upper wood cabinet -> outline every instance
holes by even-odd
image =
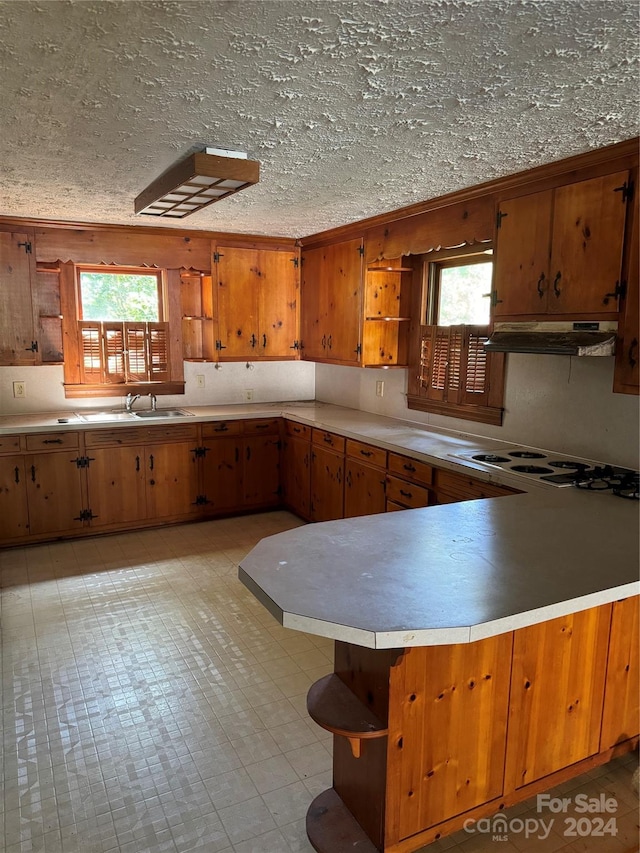
[[[629,180],[629,171],[623,171],[500,202],[497,216],[496,249],[492,298],[494,320],[521,317],[554,316],[575,319],[617,315],[621,291],[621,272]]]
[[[365,274],[362,340],[362,366],[406,366],[408,357],[408,340],[411,305],[411,289],[413,269],[403,257],[369,263]]]
[[[36,327],[32,294],[32,283],[35,278],[35,256],[33,248],[33,237],[31,233],[6,230],[0,230],[0,365],[31,365],[39,363],[37,338],[34,331]]]
[[[299,279],[296,252],[267,249],[253,249],[218,246],[214,256],[214,275],[218,312],[218,356],[220,360],[286,359],[298,357],[298,301]]]
[[[640,252],[639,213],[637,205],[633,205],[632,212],[633,221],[629,230],[629,249],[626,260],[625,279],[627,283],[626,291],[623,296],[619,324],[614,377],[614,393],[638,394],[640,387],[640,301],[639,297],[640,285],[640,269],[639,258]]]
[[[302,357],[309,360],[358,365],[361,361],[362,341],[360,333],[364,240],[356,239],[302,251],[301,335]]]

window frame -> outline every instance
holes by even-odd
[[[422,265],[416,283],[420,292],[417,300],[418,320],[413,326],[412,356],[409,373],[407,403],[409,409],[501,426],[503,418],[505,359],[503,353],[485,353],[481,343],[489,337],[492,321],[485,325],[437,325],[434,321],[437,317],[439,297],[439,270],[456,266],[462,266],[494,260],[491,243],[472,244],[422,255]],[[478,375],[483,377],[483,386],[479,389],[477,385]],[[468,376],[472,387],[467,387]],[[450,363],[454,363],[454,369],[450,370]]]
[[[185,390],[180,307],[180,270],[107,264],[76,264],[70,262],[59,262],[62,318],[64,345],[64,389],[66,398],[107,397],[122,397],[129,393],[165,395],[184,394]],[[87,271],[108,272],[115,274],[152,274],[157,277],[159,289],[159,312],[164,319],[158,322],[124,321],[87,321],[82,319],[80,274]],[[145,336],[147,375],[153,378],[154,372],[159,378],[142,379],[138,376],[124,375],[123,381],[108,381],[109,369],[104,333],[105,329],[112,330],[117,326],[121,327],[124,341],[127,334]],[[97,327],[99,332],[96,346],[98,367],[85,376],[86,365],[82,331],[92,326]],[[151,341],[154,337],[156,348],[159,334],[162,338],[166,356],[164,369],[154,370]],[[101,381],[94,381],[97,373]]]

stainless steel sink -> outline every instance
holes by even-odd
[[[126,412],[89,412],[87,413],[76,413],[77,417],[83,421],[88,422],[110,422],[126,420],[131,421],[134,417],[134,413]]]
[[[191,412],[179,409],[160,409],[158,410],[146,410],[133,412],[133,416],[137,418],[148,419],[160,418],[159,419],[167,418],[186,417],[193,416]]]

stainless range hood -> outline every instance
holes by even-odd
[[[614,356],[617,327],[617,322],[570,322],[546,321],[544,322],[528,322],[496,323],[489,339],[484,345],[487,352],[507,352],[571,355],[578,356]]]

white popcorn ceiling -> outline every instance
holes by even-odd
[[[40,2],[0,2],[0,215],[143,225],[165,224],[159,219],[133,215],[134,197],[173,163],[204,145],[244,150],[261,162],[261,183],[181,221],[182,228],[301,237],[634,136],[638,133],[638,0],[315,0],[240,0],[236,2],[81,2],[44,0]]]

